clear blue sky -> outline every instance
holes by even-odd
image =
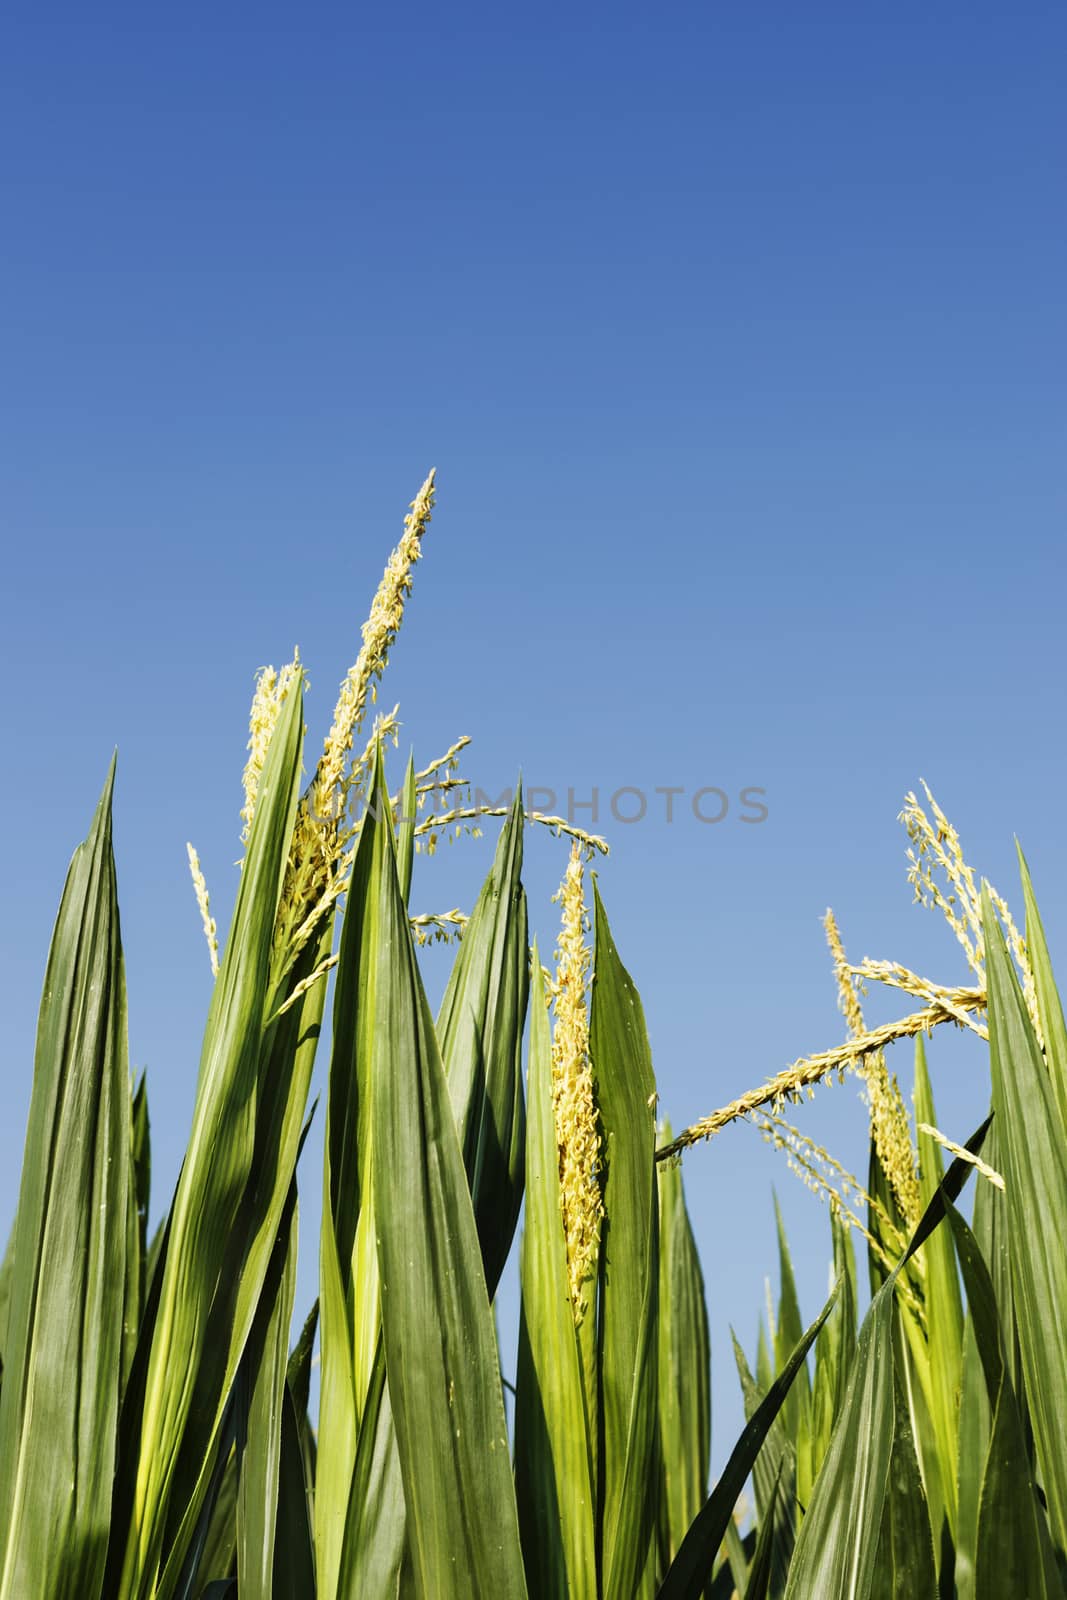
[[[183,849],[197,842],[221,919],[233,892],[245,723],[255,667],[301,649],[312,673],[311,737],[319,739],[402,513],[430,464],[439,468],[439,505],[387,690],[421,759],[472,733],[471,776],[486,788],[526,779],[558,788],[765,787],[766,824],[665,822],[658,797],[640,826],[602,820],[616,847],[600,878],[620,949],[644,994],[663,1105],[679,1126],[842,1032],[818,919],[832,902],[852,953],[895,958],[950,983],[966,977],[945,927],[910,902],[896,811],[923,774],[959,826],[974,865],[1014,896],[1013,833],[1027,846],[1055,955],[1067,962],[1063,727],[1065,127],[1062,86],[1067,17],[1061,6],[690,5],[510,8],[187,7],[164,18],[134,7],[18,7],[8,14],[0,76],[4,184],[2,517],[8,535],[2,621],[9,679],[2,828],[8,841],[2,971],[7,1088],[0,1212],[13,1210],[47,937],[70,851],[85,829],[114,743],[120,747],[117,837],[134,1062],[148,1065],[159,1205],[173,1184],[187,1127],[210,980]],[[785,1203],[807,1312],[818,1309],[827,1272],[827,1214],[748,1129],[734,1129],[684,1164],[713,1313],[715,1461],[724,1459],[741,1422],[727,1326],[751,1343],[773,1257],[772,1180]],[[929,1052],[942,1125],[959,1138],[981,1115],[987,1087],[980,1052],[936,1037]],[[457,845],[418,870],[418,909],[468,905],[489,859],[491,840]],[[856,1167],[865,1163],[863,1115],[852,1085],[821,1092],[802,1125]],[[532,923],[550,943],[563,848],[542,837],[528,847]],[[306,1156],[305,1220],[315,1220],[315,1148]],[[311,1242],[301,1268],[301,1310],[315,1293]],[[871,996],[871,1017],[899,1014],[895,996]]]

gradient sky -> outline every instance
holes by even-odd
[[[309,723],[317,745],[406,504],[435,464],[440,502],[382,700],[397,701],[420,762],[471,733],[470,778],[490,790],[515,780],[601,797],[613,851],[599,877],[618,945],[644,996],[663,1107],[678,1127],[843,1032],[818,919],[833,904],[851,953],[897,959],[944,982],[966,982],[966,966],[941,920],[911,904],[897,811],[923,775],[958,825],[973,865],[1017,899],[1013,835],[1026,845],[1054,954],[1067,961],[1067,854],[1063,824],[1064,154],[1062,6],[619,5],[594,7],[186,7],[165,19],[130,6],[9,9],[0,61],[4,204],[2,517],[8,535],[2,621],[8,676],[2,828],[8,840],[2,967],[8,1109],[1,1132],[0,1216],[14,1208],[41,976],[64,871],[118,744],[116,828],[134,1063],[148,1067],[158,1211],[171,1192],[188,1126],[210,976],[184,854],[197,843],[221,922],[233,898],[247,707],[256,667],[300,649],[310,669]],[[742,1422],[727,1329],[752,1345],[774,1256],[772,1181],[783,1203],[808,1316],[822,1303],[828,1266],[827,1213],[750,1129],[735,1128],[685,1158],[685,1181],[707,1278],[713,1337],[714,1461],[721,1465]],[[929,1051],[941,1126],[959,1139],[980,1120],[989,1090],[980,1047],[937,1035]],[[491,855],[489,839],[460,843],[416,868],[415,909],[469,906]],[[797,1118],[854,1169],[866,1164],[864,1114],[853,1083],[825,1090]],[[527,841],[532,926],[551,944],[564,847],[540,835]],[[702,787],[766,789],[767,822],[697,823],[687,798]],[[299,1315],[315,1295],[316,1138],[305,1155]],[[606,801],[622,785],[651,797],[641,824],[614,822]],[[902,1014],[899,996],[872,994],[871,1019]],[[515,1320],[512,1286],[504,1291],[505,1369]],[[670,825],[655,789],[685,787]]]

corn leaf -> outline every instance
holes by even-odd
[[[640,1578],[658,1515],[653,1491],[660,1479],[657,1414],[658,1201],[655,1172],[655,1083],[643,1011],[638,993],[619,958],[594,879],[595,939],[590,1028],[590,1055],[604,1148],[604,1218],[601,1236],[599,1302],[599,1392],[601,1403],[600,1491],[602,1536],[602,1582],[605,1594],[635,1596],[647,1591]]]
[[[1033,974],[1035,995],[1050,1078],[1064,1133],[1067,1138],[1067,1025],[1052,968],[1043,927],[1026,860],[1020,847],[1019,855],[1025,910],[1026,949]]]
[[[465,930],[437,1020],[436,1030],[474,1203],[489,1295],[493,1296],[512,1243],[522,1198],[525,1136],[521,1056],[529,987],[529,963],[526,896],[521,882],[524,818],[521,788],[517,788],[512,807],[499,839],[493,863]]]
[[[838,1288],[836,1284],[820,1315],[808,1329],[743,1431],[715,1487],[691,1526],[657,1594],[657,1600],[699,1600],[711,1574],[716,1554],[726,1535],[736,1503],[772,1424],[778,1415],[790,1385],[835,1303]]]
[[[810,1497],[813,1478],[812,1396],[810,1375],[806,1363],[800,1370],[783,1407],[782,1420],[792,1442],[796,1461],[796,1494],[802,1505],[806,1505]],[[802,1335],[804,1327],[784,1222],[776,1194],[774,1198],[780,1273],[780,1294],[777,1322],[774,1332],[774,1351],[776,1370],[780,1368]]]
[[[320,1257],[321,1351],[320,1411],[314,1511],[318,1590],[321,1600],[334,1600],[338,1582],[361,1419],[372,1380],[380,1336],[380,1306],[370,1165],[372,1110],[369,1073],[373,1040],[378,899],[370,891],[376,836],[391,827],[391,814],[374,803],[366,809],[357,842],[341,935],[333,1005],[333,1035],[327,1094]],[[381,788],[376,761],[374,781]]]
[[[298,1211],[294,1181],[253,1328],[239,1371],[236,1393],[239,1488],[237,1504],[237,1549],[239,1590],[244,1600],[270,1600],[273,1592],[275,1536],[277,1522],[283,1410],[285,1400],[289,1328],[291,1323],[296,1273]]]
[[[939,1498],[947,1520],[950,1536],[955,1540],[957,1524],[957,1423],[962,1366],[963,1310],[951,1233],[945,1228],[936,1229],[923,1247],[926,1336],[927,1399],[939,1473]],[[924,1206],[929,1203],[944,1177],[941,1148],[936,1141],[921,1132],[917,1135],[920,1175],[920,1195]],[[915,1121],[937,1126],[937,1121],[922,1035],[917,1037],[915,1051]]]
[[[973,1319],[968,1312],[964,1328],[958,1432],[958,1493],[957,1536],[954,1555],[954,1577],[957,1600],[975,1600],[975,1569],[980,1495],[990,1439],[992,1419],[981,1362],[976,1346]]]
[[[410,1545],[418,1591],[429,1600],[478,1597],[506,1600],[526,1595],[494,1329],[473,1208],[450,1098],[399,887],[391,827],[374,829],[372,866],[363,892],[375,909],[367,920],[375,948],[371,1082],[373,1135],[371,1161],[387,1372],[407,1508]],[[378,791],[385,796],[379,768]]]
[[[299,678],[283,703],[267,755],[231,927],[213,993],[202,1054],[192,1131],[172,1209],[169,1241],[148,1369],[120,1593],[146,1600],[153,1592],[163,1556],[168,1514],[174,1527],[187,1529],[198,1508],[186,1491],[170,1506],[171,1490],[190,1418],[201,1435],[215,1436],[278,1230],[267,1230],[258,1185],[252,1215],[242,1214],[256,1146],[256,1116],[263,1022],[267,1014],[272,940],[296,807],[302,733],[302,696]],[[209,1453],[201,1444],[189,1450],[182,1483],[203,1485]],[[193,1409],[193,1397],[206,1362],[220,1378]],[[223,1294],[222,1316],[212,1317],[217,1289]],[[240,1315],[231,1318],[230,1296],[239,1296]],[[257,1249],[254,1262],[248,1240],[252,1234]],[[265,1186],[273,1210],[273,1184]],[[299,1124],[292,1145],[293,1164]]]
[[[568,1595],[574,1600],[597,1600],[595,1528],[596,1492],[581,1357],[570,1295],[566,1246],[561,1217],[558,1152],[552,1098],[552,1067],[548,1017],[537,943],[532,958],[533,990],[530,1030],[524,1226],[520,1254],[521,1310],[515,1410],[516,1492],[528,1586],[532,1595]]]
[[[957,1211],[950,1209],[949,1219],[967,1290],[974,1340],[986,1385],[986,1396],[993,1418],[978,1513],[973,1592],[977,1600],[998,1600],[1001,1595],[1025,1595],[1034,1600],[1062,1600],[1063,1593],[1045,1517],[1032,1474],[1024,1431],[1007,1367],[991,1277],[974,1235]]]
[[[797,1518],[797,1474],[795,1449],[785,1424],[784,1408],[771,1425],[753,1468],[753,1480],[760,1537],[766,1543],[769,1566],[768,1585],[772,1595],[784,1594],[795,1541]],[[743,1350],[735,1336],[732,1343],[742,1392],[746,1420],[752,1420],[766,1394],[752,1377]],[[839,1302],[820,1331],[820,1339],[839,1310]]]
[[[766,1516],[761,1518],[756,1546],[744,1591],[744,1600],[767,1600],[771,1590],[775,1517],[778,1497],[779,1481],[776,1476],[773,1483]]]
[[[668,1565],[707,1495],[710,1458],[711,1410],[710,1381],[710,1344],[704,1280],[686,1204],[680,1163],[664,1163],[658,1167],[660,1275],[658,1365],[660,1447],[664,1478],[660,1510]],[[672,1136],[669,1122],[661,1132],[667,1142]]]
[[[126,999],[112,842],[113,762],[87,838],[72,859],[54,931],[42,996],[9,1297],[0,1414],[0,1594],[7,1600],[91,1600],[101,1592],[108,1534],[122,1371],[131,1136],[126,1033]]]
[[[1067,1553],[1067,1437],[1062,1423],[1067,1410],[1067,1259],[1053,1232],[1067,1213],[1067,1148],[1049,1073],[1031,1027],[1019,982],[1011,963],[987,889],[983,894],[993,1095],[1006,1189],[1012,1290],[1027,1398],[1054,1543]]]

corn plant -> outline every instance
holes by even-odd
[[[65,887],[45,971],[21,1191],[0,1281],[0,1600],[267,1600],[692,1597],[1062,1595],[1067,1532],[1065,1409],[1067,1270],[1049,1225],[1067,1211],[1067,1034],[1025,862],[1025,937],[996,892],[977,886],[944,814],[907,800],[918,896],[944,910],[972,969],[970,983],[946,989],[888,962],[849,966],[835,920],[826,926],[849,1036],[844,1045],[802,1059],[677,1136],[657,1118],[657,1083],[640,997],[617,949],[589,860],[607,844],[555,817],[472,804],[459,767],[466,738],[425,767],[389,775],[399,713],[373,709],[434,508],[433,474],[419,492],[380,584],[318,760],[305,758],[305,682],[300,658],[258,677],[250,721],[238,893],[221,940],[196,850],[188,855],[214,976],[185,1160],[151,1237],[149,1084],[128,1074],[124,972],[111,824],[114,765]],[[748,1423],[712,1485],[706,1291],[678,1163],[682,1151],[745,1118],[756,1125],[830,1202],[831,1297],[807,1328],[779,1217],[780,1296],[752,1359],[734,1343]],[[946,1022],[977,1033],[990,1061],[991,1119],[963,1144],[938,1130],[923,1037]],[[858,1076],[871,1109],[869,1171],[863,1187],[783,1113],[824,1077]],[[411,888],[442,837],[500,820],[492,867],[470,912],[416,913]],[[547,967],[529,933],[522,850],[531,825],[568,838],[557,947]],[[322,1183],[317,1302],[294,1306],[300,1186]],[[313,1066],[329,1008],[323,1173],[309,1177],[303,1157]],[[501,1361],[493,1304],[518,1235],[518,1353]],[[901,1022],[870,1029],[859,1006],[858,981],[883,981],[919,1003]],[[419,947],[440,939],[458,946],[438,1016],[426,1001]],[[884,1052],[907,1037],[916,1042],[914,1127]],[[871,1303],[860,1324],[854,1232],[866,1242]],[[971,1222],[955,1204],[977,1172]],[[505,1372],[514,1371],[513,1421],[505,1408]]]

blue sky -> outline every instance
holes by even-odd
[[[421,761],[471,733],[470,777],[489,790],[525,778],[581,797],[636,786],[651,797],[640,825],[600,819],[614,846],[600,881],[619,947],[644,996],[663,1106],[680,1126],[842,1032],[818,918],[833,903],[849,948],[962,983],[966,970],[944,925],[910,901],[897,810],[921,774],[957,823],[974,866],[1015,895],[1014,834],[1027,847],[1054,954],[1067,950],[1062,754],[1065,256],[1061,7],[621,6],[506,13],[500,8],[187,8],[164,21],[133,8],[21,8],[8,20],[0,79],[0,131],[6,155],[2,513],[8,537],[2,623],[9,665],[3,827],[9,840],[2,965],[8,1080],[0,1212],[13,1211],[43,960],[65,869],[118,743],[117,851],[129,975],[131,1056],[149,1071],[159,1205],[173,1184],[188,1123],[210,978],[185,863],[185,839],[198,844],[220,919],[233,893],[247,705],[256,667],[300,648],[311,672],[311,738],[320,738],[403,511],[431,464],[439,473],[439,506],[386,690]],[[808,1314],[821,1304],[828,1260],[826,1213],[751,1130],[734,1128],[684,1163],[712,1312],[716,1463],[741,1425],[727,1328],[752,1341],[774,1255],[772,1181],[784,1204]],[[988,1090],[980,1050],[938,1035],[929,1050],[941,1125],[960,1138],[980,1119]],[[413,897],[420,910],[470,904],[492,846],[462,842],[419,868]],[[854,1168],[865,1164],[863,1112],[853,1085],[821,1091],[802,1126]],[[699,824],[686,801],[701,787],[766,789],[767,822]],[[538,836],[527,850],[532,925],[551,942],[563,848]],[[306,1160],[301,1308],[314,1296],[315,1141]],[[656,787],[686,788],[671,825]],[[899,999],[872,994],[873,1019],[899,1014]]]

